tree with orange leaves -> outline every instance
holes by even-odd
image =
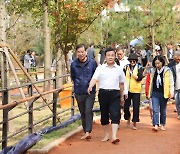
[[[53,5],[56,6],[51,9],[52,13],[51,24],[51,28],[53,36],[52,39],[56,49],[60,48],[62,52],[62,53],[65,57],[66,66],[68,73],[69,71],[67,61],[67,54],[69,50],[73,48],[73,47],[77,42],[77,40],[81,33],[87,30],[89,27],[100,14],[104,7],[108,4],[108,0],[96,0],[86,1],[88,2],[83,1],[65,0],[67,1],[61,0],[59,0]]]

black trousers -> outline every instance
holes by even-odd
[[[139,116],[140,100],[140,93],[134,93],[128,92],[128,99],[125,100],[124,109],[124,119],[127,120],[130,118],[131,114],[129,109],[130,109],[131,101],[132,99],[133,111],[133,115],[132,122],[137,122],[141,121],[139,120]]]
[[[108,90],[100,89],[99,92],[98,97],[100,105],[101,117],[101,123],[102,125],[106,125],[109,124],[109,119],[111,119],[111,123],[114,124],[119,124],[120,122],[120,92],[119,90]]]
[[[89,94],[85,95],[81,95],[75,94],[76,99],[78,104],[79,112],[80,110],[81,116],[82,126],[85,133],[87,132],[91,133],[92,129],[93,117],[93,111],[92,111],[94,103],[95,98],[95,94],[91,93],[93,94],[87,95]]]

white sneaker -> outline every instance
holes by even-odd
[[[161,130],[165,131],[166,129],[165,130],[164,126],[161,126]]]
[[[151,129],[154,131],[158,131],[158,125],[156,125]]]

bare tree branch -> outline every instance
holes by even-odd
[[[79,33],[80,34],[81,34],[89,28],[98,17],[99,16],[101,12],[99,13],[98,14],[91,22],[86,28]]]
[[[21,16],[21,13],[15,21],[14,24],[10,26],[10,27],[6,29],[6,32],[12,28],[12,26],[13,28]]]

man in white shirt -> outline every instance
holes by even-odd
[[[36,60],[35,51],[32,50],[31,53],[30,57],[31,59],[31,63],[30,61],[31,65],[31,70],[32,72],[36,72],[36,64]],[[36,82],[37,80],[38,82],[38,78],[37,73],[35,73]]]
[[[170,63],[173,59],[174,52],[172,43],[170,43],[170,45],[169,43],[167,47],[168,49],[167,56]]]
[[[31,50],[27,50],[27,52],[24,56],[24,66],[27,71],[29,71],[29,70],[31,67],[31,59],[30,54],[31,56]]]
[[[122,68],[123,69],[125,65],[129,64],[128,57],[125,56],[124,50],[120,47],[119,46],[116,50],[117,54],[117,57],[119,61],[121,69]]]
[[[174,60],[169,63],[168,65],[170,68],[172,72],[174,79],[175,95],[176,109],[177,109],[178,117],[177,117],[180,121],[180,50],[179,52],[178,50],[174,52]]]
[[[115,63],[115,59],[116,55],[115,51],[113,48],[109,48],[105,50],[105,55],[106,63],[98,66],[91,80],[89,86],[88,91],[89,95],[92,89],[92,88],[96,83],[98,81],[99,92],[98,97],[100,105],[101,115],[101,125],[102,125],[104,129],[105,135],[104,139],[101,141],[105,142],[109,140],[109,131],[108,133],[109,118],[111,119],[112,129],[112,143],[114,144],[120,141],[116,136],[118,128],[118,126],[120,122],[120,102],[122,106],[124,103],[124,88],[125,76],[122,68]]]

